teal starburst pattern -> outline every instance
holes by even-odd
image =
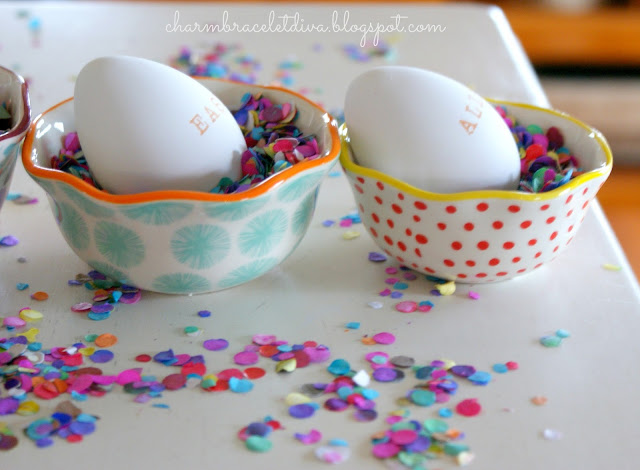
[[[4,149],[3,153],[4,157],[9,157],[15,155],[13,154],[17,155],[20,150],[20,146],[22,141],[18,141],[20,142],[15,142],[10,144]]]
[[[170,243],[171,250],[176,260],[195,269],[204,269],[209,268],[226,257],[231,247],[231,243],[230,238],[226,230],[218,226],[201,224],[182,227],[176,231]]]
[[[94,231],[95,242],[99,251],[107,260],[118,268],[127,268],[135,266],[141,263],[145,257],[145,246],[142,240],[133,230],[118,224],[106,221],[101,221],[96,224]]]
[[[191,273],[173,273],[156,277],[152,283],[152,290],[159,292],[173,294],[181,294],[202,293],[211,291],[211,284],[205,277]]]
[[[111,217],[114,215],[114,211],[95,202],[90,200],[79,193],[77,189],[67,184],[61,186],[63,191],[77,206],[88,214],[96,217],[105,218]]]
[[[308,192],[315,189],[322,179],[324,175],[324,171],[320,171],[302,176],[290,182],[285,183],[284,187],[280,189],[277,196],[278,200],[286,202],[293,201],[298,199]]]
[[[139,204],[128,206],[124,206],[121,210],[124,215],[130,218],[146,224],[155,225],[169,225],[182,219],[188,215],[193,209],[193,205],[189,203],[177,202],[150,202],[152,203]]]
[[[242,253],[256,257],[262,257],[268,255],[272,249],[278,245],[285,234],[288,227],[288,222],[284,210],[276,209],[253,218],[239,235],[238,239],[239,247]]]
[[[107,263],[99,261],[93,260],[89,260],[88,264],[98,271],[111,279],[119,282],[123,284],[131,284],[129,279],[127,275],[122,271],[121,271]]]
[[[314,212],[316,199],[316,192],[313,192],[306,197],[295,212],[292,221],[292,231],[297,235],[303,234],[310,222]]]
[[[204,207],[205,213],[210,217],[225,221],[236,221],[244,218],[262,209],[267,203],[269,198],[265,196],[256,199],[228,202],[215,202],[207,203]]]
[[[217,285],[222,288],[228,288],[245,283],[260,276],[270,270],[277,265],[279,261],[278,258],[272,257],[270,258],[264,258],[244,265],[234,270]]]
[[[58,217],[59,225],[63,234],[71,246],[79,250],[82,250],[87,248],[89,244],[89,238],[90,236],[88,227],[80,213],[67,203],[60,203],[57,205],[58,209]]]

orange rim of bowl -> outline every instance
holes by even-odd
[[[28,129],[31,117],[31,111],[27,85],[24,79],[19,75],[10,70],[0,66],[0,69],[12,76],[21,85],[21,95],[22,99],[21,105],[23,108],[23,115],[21,121],[11,128],[10,131],[0,135],[0,141],[7,140],[22,134]]]
[[[613,162],[611,150],[604,136],[597,130],[563,112],[523,103],[488,99],[490,102],[501,105],[529,109],[548,113],[572,122],[591,134],[595,139],[605,155],[606,161],[605,165],[577,176],[565,184],[551,191],[536,193],[530,193],[514,190],[482,190],[451,193],[447,194],[430,192],[416,187],[376,170],[361,166],[354,162],[349,145],[348,132],[346,123],[340,126],[341,148],[340,162],[344,169],[357,175],[362,175],[379,180],[406,192],[417,198],[444,201],[455,201],[473,199],[497,198],[506,199],[513,199],[525,201],[534,201],[551,200],[566,192],[574,189],[592,179],[610,174]]]
[[[257,197],[265,193],[270,189],[278,186],[288,179],[306,170],[328,163],[336,158],[340,152],[340,140],[335,119],[321,107],[300,94],[290,90],[279,87],[249,84],[223,79],[217,79],[209,77],[192,77],[199,80],[205,79],[233,84],[249,86],[267,91],[271,90],[285,93],[306,102],[323,114],[323,119],[331,138],[331,147],[328,154],[309,161],[303,161],[269,177],[248,190],[238,193],[222,194],[183,190],[170,190],[154,191],[122,195],[113,194],[100,190],[80,179],[63,171],[39,166],[34,164],[31,158],[32,149],[37,126],[44,116],[65,104],[71,102],[74,98],[69,98],[53,106],[35,118],[29,127],[22,150],[22,161],[27,172],[36,177],[63,182],[69,184],[78,190],[101,201],[118,204],[126,204],[159,201],[171,199],[184,200],[195,200],[209,202],[225,202],[245,200]]]

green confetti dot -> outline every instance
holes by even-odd
[[[186,326],[184,329],[185,334],[193,334],[197,333],[199,329],[198,328],[197,326]]]
[[[272,442],[264,437],[257,435],[249,436],[245,442],[246,448],[254,452],[264,453],[272,449]]]
[[[442,433],[446,432],[449,428],[449,426],[446,422],[439,419],[426,419],[423,424],[424,428],[429,434]]]
[[[544,336],[540,339],[540,343],[544,346],[549,348],[554,347],[558,347],[560,346],[562,342],[562,338],[554,335],[555,336]]]
[[[94,342],[95,340],[98,336],[97,334],[88,334],[84,336],[84,339],[89,342]]]
[[[411,401],[415,404],[419,406],[431,406],[436,400],[436,394],[429,390],[419,389],[415,389],[417,390],[412,391],[410,397]]]

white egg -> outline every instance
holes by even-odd
[[[398,66],[386,66],[372,69],[355,78],[348,87],[344,110],[344,114],[354,158],[360,165],[382,172],[418,188],[437,193],[449,193],[474,190],[492,189],[517,190],[520,177],[520,159],[516,143],[507,125],[491,104],[464,85],[440,74],[417,68]]]
[[[176,69],[145,59],[122,56],[98,58],[86,64],[77,77],[74,93],[74,110],[78,137],[93,175],[104,189],[115,194],[129,194],[158,190],[182,190],[209,191],[225,176],[237,181],[241,175],[241,156],[246,147],[244,137],[232,114],[218,98],[200,83]]]

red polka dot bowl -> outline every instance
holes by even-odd
[[[528,193],[519,191],[489,190],[444,194],[434,193],[419,189],[383,173],[359,165],[350,147],[347,124],[341,127],[342,150],[340,160],[349,180],[363,223],[374,240],[387,254],[406,266],[433,276],[465,283],[483,283],[509,279],[533,271],[554,258],[572,241],[584,218],[590,203],[610,173],[612,165],[611,150],[601,133],[567,114],[526,104],[492,101],[506,107],[509,114],[522,125],[536,124],[544,129],[555,126],[563,133],[566,147],[577,157],[583,172],[564,185],[544,193]]]

